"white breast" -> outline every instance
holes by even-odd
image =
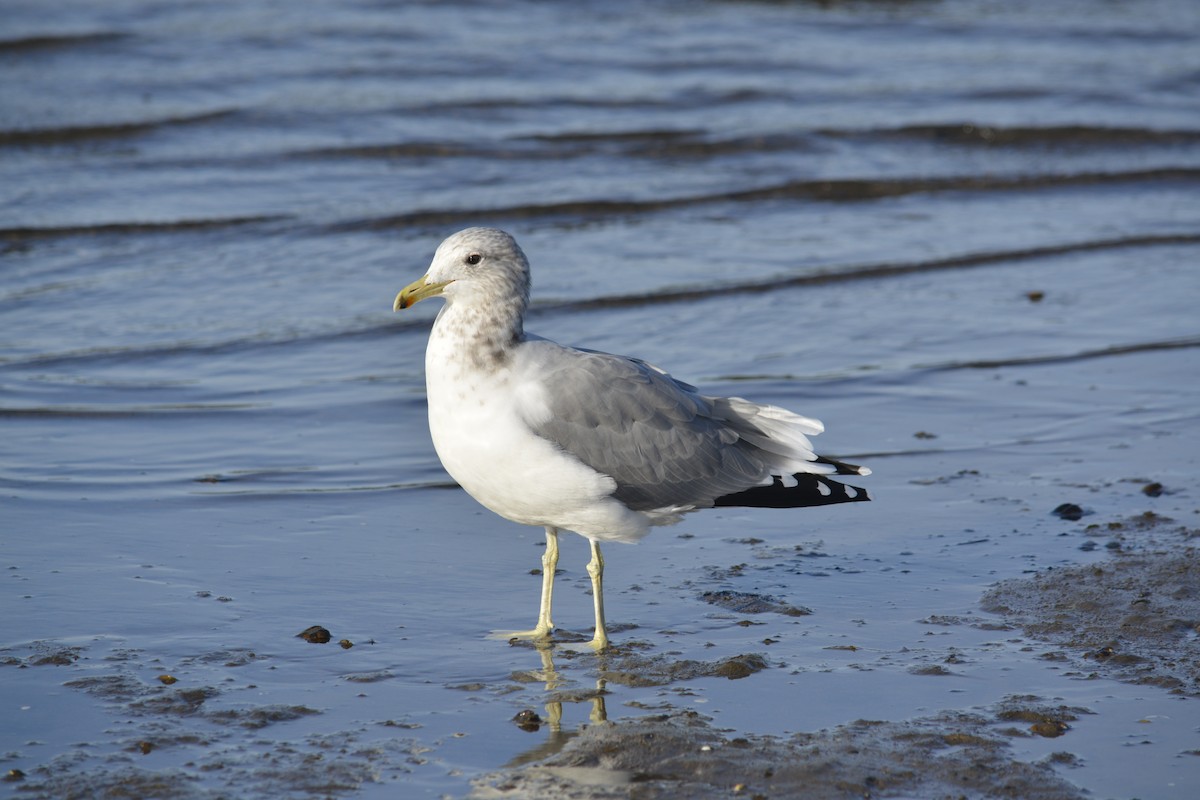
[[[508,366],[482,370],[463,350],[442,313],[432,332],[425,357],[430,431],[436,451],[445,469],[470,495],[492,511],[518,523],[563,528],[600,540],[635,540],[648,532],[647,519],[608,496],[617,488],[613,479],[592,469],[533,432],[523,420],[519,404],[536,399],[537,391],[523,386]]]

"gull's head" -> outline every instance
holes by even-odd
[[[443,296],[449,301],[474,296],[493,302],[519,301],[522,309],[529,299],[529,266],[525,255],[510,234],[495,228],[468,228],[452,235],[440,244],[425,275],[402,290],[395,298],[394,310],[405,309],[428,297]]]

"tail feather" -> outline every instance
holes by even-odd
[[[866,490],[831,480],[821,475],[809,473],[797,473],[786,480],[776,475],[771,484],[754,487],[717,498],[713,503],[714,507],[742,507],[787,508],[807,507],[852,502],[871,501],[870,497]],[[838,474],[867,474],[861,468],[826,459],[820,460],[838,466]]]
[[[831,474],[846,475],[855,475],[866,476],[872,474],[869,468],[851,464],[823,456],[818,456],[813,460],[817,463],[829,465],[834,467],[834,472]]]

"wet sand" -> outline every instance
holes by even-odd
[[[1047,571],[1032,579],[1006,580],[983,596],[983,609],[1003,616],[1030,637],[1064,648],[1040,654],[1040,658],[1065,661],[1086,675],[1161,687],[1171,692],[1194,697],[1200,694],[1200,660],[1197,656],[1197,642],[1200,635],[1200,554],[1196,548],[1200,531],[1149,511],[1126,519],[1088,525],[1081,535],[1087,537],[1082,546],[1089,549],[1099,543],[1115,555],[1107,561]]]
[[[627,629],[620,644],[601,656],[575,649],[584,637],[562,633],[553,647],[515,646],[540,661],[541,668],[515,671],[501,681],[449,684],[445,688],[470,695],[542,696],[542,704],[521,709],[505,724],[544,742],[514,759],[508,768],[472,779],[471,798],[563,798],[605,800],[620,798],[949,797],[1074,799],[1095,796],[1071,783],[1071,773],[1086,763],[1075,750],[1074,727],[1095,711],[1048,696],[1014,694],[990,704],[899,719],[870,718],[785,736],[736,731],[670,697],[707,680],[753,683],[766,672],[787,667],[764,650],[708,660],[674,656]],[[171,673],[144,651],[37,642],[26,648],[5,648],[0,670],[50,670],[68,692],[84,694],[105,706],[119,729],[117,750],[98,764],[82,750],[4,779],[23,798],[79,797],[208,798],[223,796],[333,796],[397,782],[448,743],[426,738],[418,721],[380,717],[370,725],[259,743],[249,754],[242,747],[266,729],[305,719],[319,720],[325,711],[304,704],[220,702],[257,687],[230,679],[198,687],[178,679],[204,666],[231,675],[273,658],[243,649],[214,650],[179,662]],[[1200,619],[1195,542],[1200,532],[1148,510],[1107,522],[1080,521],[1070,535],[1084,553],[1099,544],[1108,557],[1090,564],[1046,569],[1031,577],[1002,581],[982,595],[979,614],[935,615],[923,621],[931,627],[964,627],[990,632],[1021,631],[1033,645],[1020,648],[1027,660],[1061,667],[1063,679],[1089,682],[1119,680],[1193,697],[1200,691],[1194,645]],[[958,648],[938,663],[897,654],[910,673],[937,679],[962,673],[980,654]],[[736,610],[747,632],[766,617],[788,618],[792,609],[772,606],[769,596],[738,592]],[[377,644],[335,639],[316,625],[292,637],[298,642],[348,650]],[[648,704],[622,700],[626,708],[610,720],[607,704],[622,695],[622,688],[656,688],[659,699]],[[364,689],[397,677],[387,669],[343,674],[343,680]],[[1036,760],[1018,755],[1017,748],[1040,738],[1054,747]],[[151,756],[191,753],[175,767],[144,768]],[[1200,747],[1178,757],[1200,760]],[[577,680],[591,672],[591,688]]]
[[[861,720],[832,729],[789,738],[730,736],[713,727],[711,721],[693,712],[645,717],[615,724],[591,725],[560,753],[537,764],[495,774],[478,781],[470,798],[568,798],[572,800],[616,800],[624,798],[714,798],[979,797],[1075,800],[1089,795],[1057,775],[1053,765],[1068,765],[1076,758],[1068,752],[1054,753],[1043,763],[1028,763],[1012,759],[1008,739],[1033,735],[1028,730],[1039,725],[1057,730],[1077,715],[1075,709],[1039,707],[1035,698],[1022,698],[1002,705],[989,715],[954,713],[899,722]],[[997,722],[1019,721],[997,730]]]

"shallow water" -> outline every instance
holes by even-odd
[[[464,795],[475,777],[562,741],[512,724],[514,714],[570,690],[563,730],[586,723],[603,663],[561,650],[550,674],[539,653],[484,637],[533,622],[541,532],[496,519],[447,482],[425,432],[422,357],[432,307],[391,315],[393,294],[421,273],[440,238],[470,224],[499,224],[517,235],[535,267],[531,329],[564,342],[641,356],[708,390],[787,405],[826,422],[821,450],[870,464],[873,503],[792,513],[730,509],[697,514],[635,546],[608,548],[609,611],[618,642],[649,658],[707,661],[760,652],[771,666],[744,679],[686,678],[651,687],[606,683],[610,720],[658,707],[694,708],[743,733],[807,732],[863,718],[898,720],[1030,694],[1092,709],[1065,737],[1014,743],[1021,760],[1065,749],[1083,761],[1059,774],[1098,797],[1190,797],[1200,778],[1195,697],[1068,672],[1014,631],[928,623],[937,616],[982,617],[978,597],[994,581],[1110,556],[1086,529],[1151,510],[1196,526],[1200,185],[1200,15],[1189,1],[1141,3],[715,3],[615,4],[165,3],[0,4],[0,429],[0,552],[4,557],[0,752],[17,796],[55,796],[50,776],[99,781],[162,778],[175,794],[394,796],[397,781],[413,796]],[[584,542],[567,537],[555,620],[575,632],[590,624]],[[809,616],[735,615],[701,599],[710,591],[761,593],[813,611]],[[315,623],[356,646],[309,645],[293,635]],[[1067,500],[1092,512],[1075,524],[1048,513]],[[955,653],[951,676],[921,673]],[[1169,491],[1152,499],[1140,487],[1153,479]]]

